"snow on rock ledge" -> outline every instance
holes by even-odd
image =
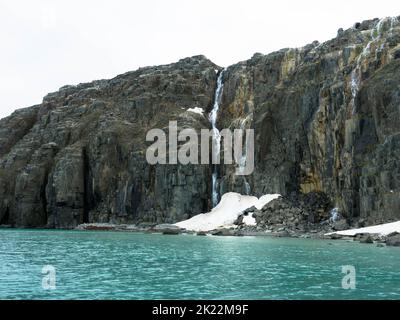
[[[354,236],[357,234],[363,233],[374,234],[378,234],[382,236],[385,236],[389,234],[395,232],[399,232],[400,234],[400,221],[395,222],[391,223],[377,225],[363,228],[353,229],[335,232],[326,234],[326,235],[330,235],[335,234],[346,236]]]
[[[196,108],[191,108],[187,109],[187,112],[191,112],[196,113],[202,115],[204,114],[204,109],[203,109],[199,107],[194,107]]]
[[[280,197],[282,195],[276,194],[268,194],[259,198],[252,196],[241,195],[241,194],[231,192],[223,195],[219,204],[210,212],[197,215],[187,220],[175,224],[176,226],[192,231],[209,231],[220,228],[232,227],[235,221],[243,211],[254,206],[258,209],[260,209],[271,201]],[[249,223],[253,223],[253,221],[249,221]]]

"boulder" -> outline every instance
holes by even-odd
[[[242,215],[239,215],[237,219],[235,220],[233,224],[236,225],[241,226],[239,225],[243,225],[244,214],[240,214]]]
[[[179,234],[183,231],[178,226],[170,224],[159,224],[152,228],[151,231],[158,233],[161,233],[167,235],[174,235]]]
[[[119,227],[119,226],[114,224],[110,224],[104,223],[105,224],[99,223],[94,223],[92,224],[83,224],[76,227],[76,230],[98,231],[116,231]]]
[[[334,233],[330,235],[329,234],[329,238],[333,240],[338,240],[343,239],[343,235],[338,234]]]
[[[218,230],[214,230],[210,232],[211,235],[218,236],[233,236],[235,235],[235,231],[230,229],[216,229]]]
[[[182,233],[182,230],[178,229],[166,229],[161,232],[165,235],[177,235]]]
[[[400,246],[400,233],[394,232],[396,233],[389,234],[386,238],[386,245],[389,246]]]
[[[360,239],[360,243],[365,243],[370,244],[374,243],[374,241],[373,237],[369,234],[365,236]]]
[[[344,230],[349,229],[349,226],[346,220],[345,219],[341,219],[332,223],[332,228],[337,231],[341,231]]]
[[[253,206],[249,208],[244,211],[243,214],[244,215],[246,216],[247,215],[250,213],[252,213],[256,211],[258,211],[258,209],[254,206]]]

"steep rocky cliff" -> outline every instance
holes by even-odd
[[[184,165],[167,165],[149,166],[146,160],[146,133],[153,128],[167,129],[169,120],[177,120],[180,128],[189,127],[199,129],[208,127],[208,120],[202,115],[188,111],[189,108],[209,108],[212,103],[218,67],[204,57],[198,56],[182,60],[172,65],[140,69],[117,77],[108,81],[104,80],[91,83],[65,87],[45,97],[41,105],[19,111],[0,121],[0,223],[32,227],[43,226],[61,228],[70,228],[84,222],[112,222],[119,223],[177,221],[208,209],[210,170],[208,166]]]
[[[17,111],[11,116],[0,121],[0,224],[11,224],[16,226],[70,228],[84,222],[140,223],[178,222],[210,208],[211,167],[207,165],[149,165],[145,160],[147,131],[152,128],[167,128],[169,120],[177,120],[180,128],[210,128],[207,114],[212,106],[219,67],[202,56],[195,56],[171,65],[141,69],[107,80],[66,87],[45,97],[41,105]],[[322,44],[316,42],[299,49],[286,49],[266,55],[255,54],[251,59],[226,68],[223,75],[224,88],[217,124],[218,128],[255,128],[255,172],[249,176],[234,176],[234,166],[219,165],[219,194],[234,191],[260,196],[266,193],[284,194],[318,192],[325,193],[348,220],[364,219],[369,224],[400,219],[400,19],[387,18],[364,21],[345,31],[340,29],[336,38]],[[204,116],[189,110],[196,107],[204,109]]]
[[[348,219],[361,217],[372,223],[400,218],[400,30],[398,17],[365,21],[355,24],[353,28],[344,31],[340,28],[337,38],[322,44],[316,42],[299,49],[286,49],[267,55],[256,54],[252,59],[230,67],[225,73],[225,88],[219,126],[236,126],[245,120],[246,126],[255,128],[256,138],[255,173],[246,179],[253,194],[304,192],[319,191],[327,193],[335,204]],[[221,171],[221,189],[244,192],[244,178],[233,176],[231,168],[227,167]]]

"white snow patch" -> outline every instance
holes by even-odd
[[[235,221],[243,211],[253,206],[260,209],[269,202],[282,196],[278,194],[270,194],[262,196],[259,200],[257,197],[243,195],[231,192],[223,195],[219,204],[210,212],[197,215],[187,220],[174,224],[187,230],[196,231],[208,231],[220,228],[234,227],[232,226]],[[253,217],[247,217],[249,223],[253,223]]]
[[[191,112],[196,113],[202,115],[203,115],[204,111],[205,110],[199,107],[194,107],[196,108],[190,108],[186,110],[189,112]]]
[[[279,194],[267,194],[262,196],[261,196],[257,202],[253,205],[259,210],[260,210],[267,204],[273,200],[278,198],[282,196]]]
[[[253,218],[253,213],[252,213],[248,215],[243,217],[243,223],[246,225],[250,226],[254,226],[256,225],[256,221],[254,217]]]
[[[377,225],[363,228],[353,229],[335,232],[326,234],[326,235],[337,234],[345,236],[354,236],[359,233],[379,234],[380,235],[385,236],[389,234],[395,232],[399,232],[400,234],[400,221],[395,222],[391,223]]]

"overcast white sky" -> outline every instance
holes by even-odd
[[[203,54],[220,66],[226,66],[251,57],[255,52],[268,53],[282,48],[302,46],[315,40],[322,42],[336,36],[337,29],[351,27],[355,22],[371,18],[400,15],[399,0],[360,1],[342,0],[323,1],[319,0],[277,0],[273,1],[259,0],[125,0],[0,0],[0,118],[8,115],[15,109],[40,103],[43,96],[65,85],[112,77],[139,67],[169,63],[188,56]]]

